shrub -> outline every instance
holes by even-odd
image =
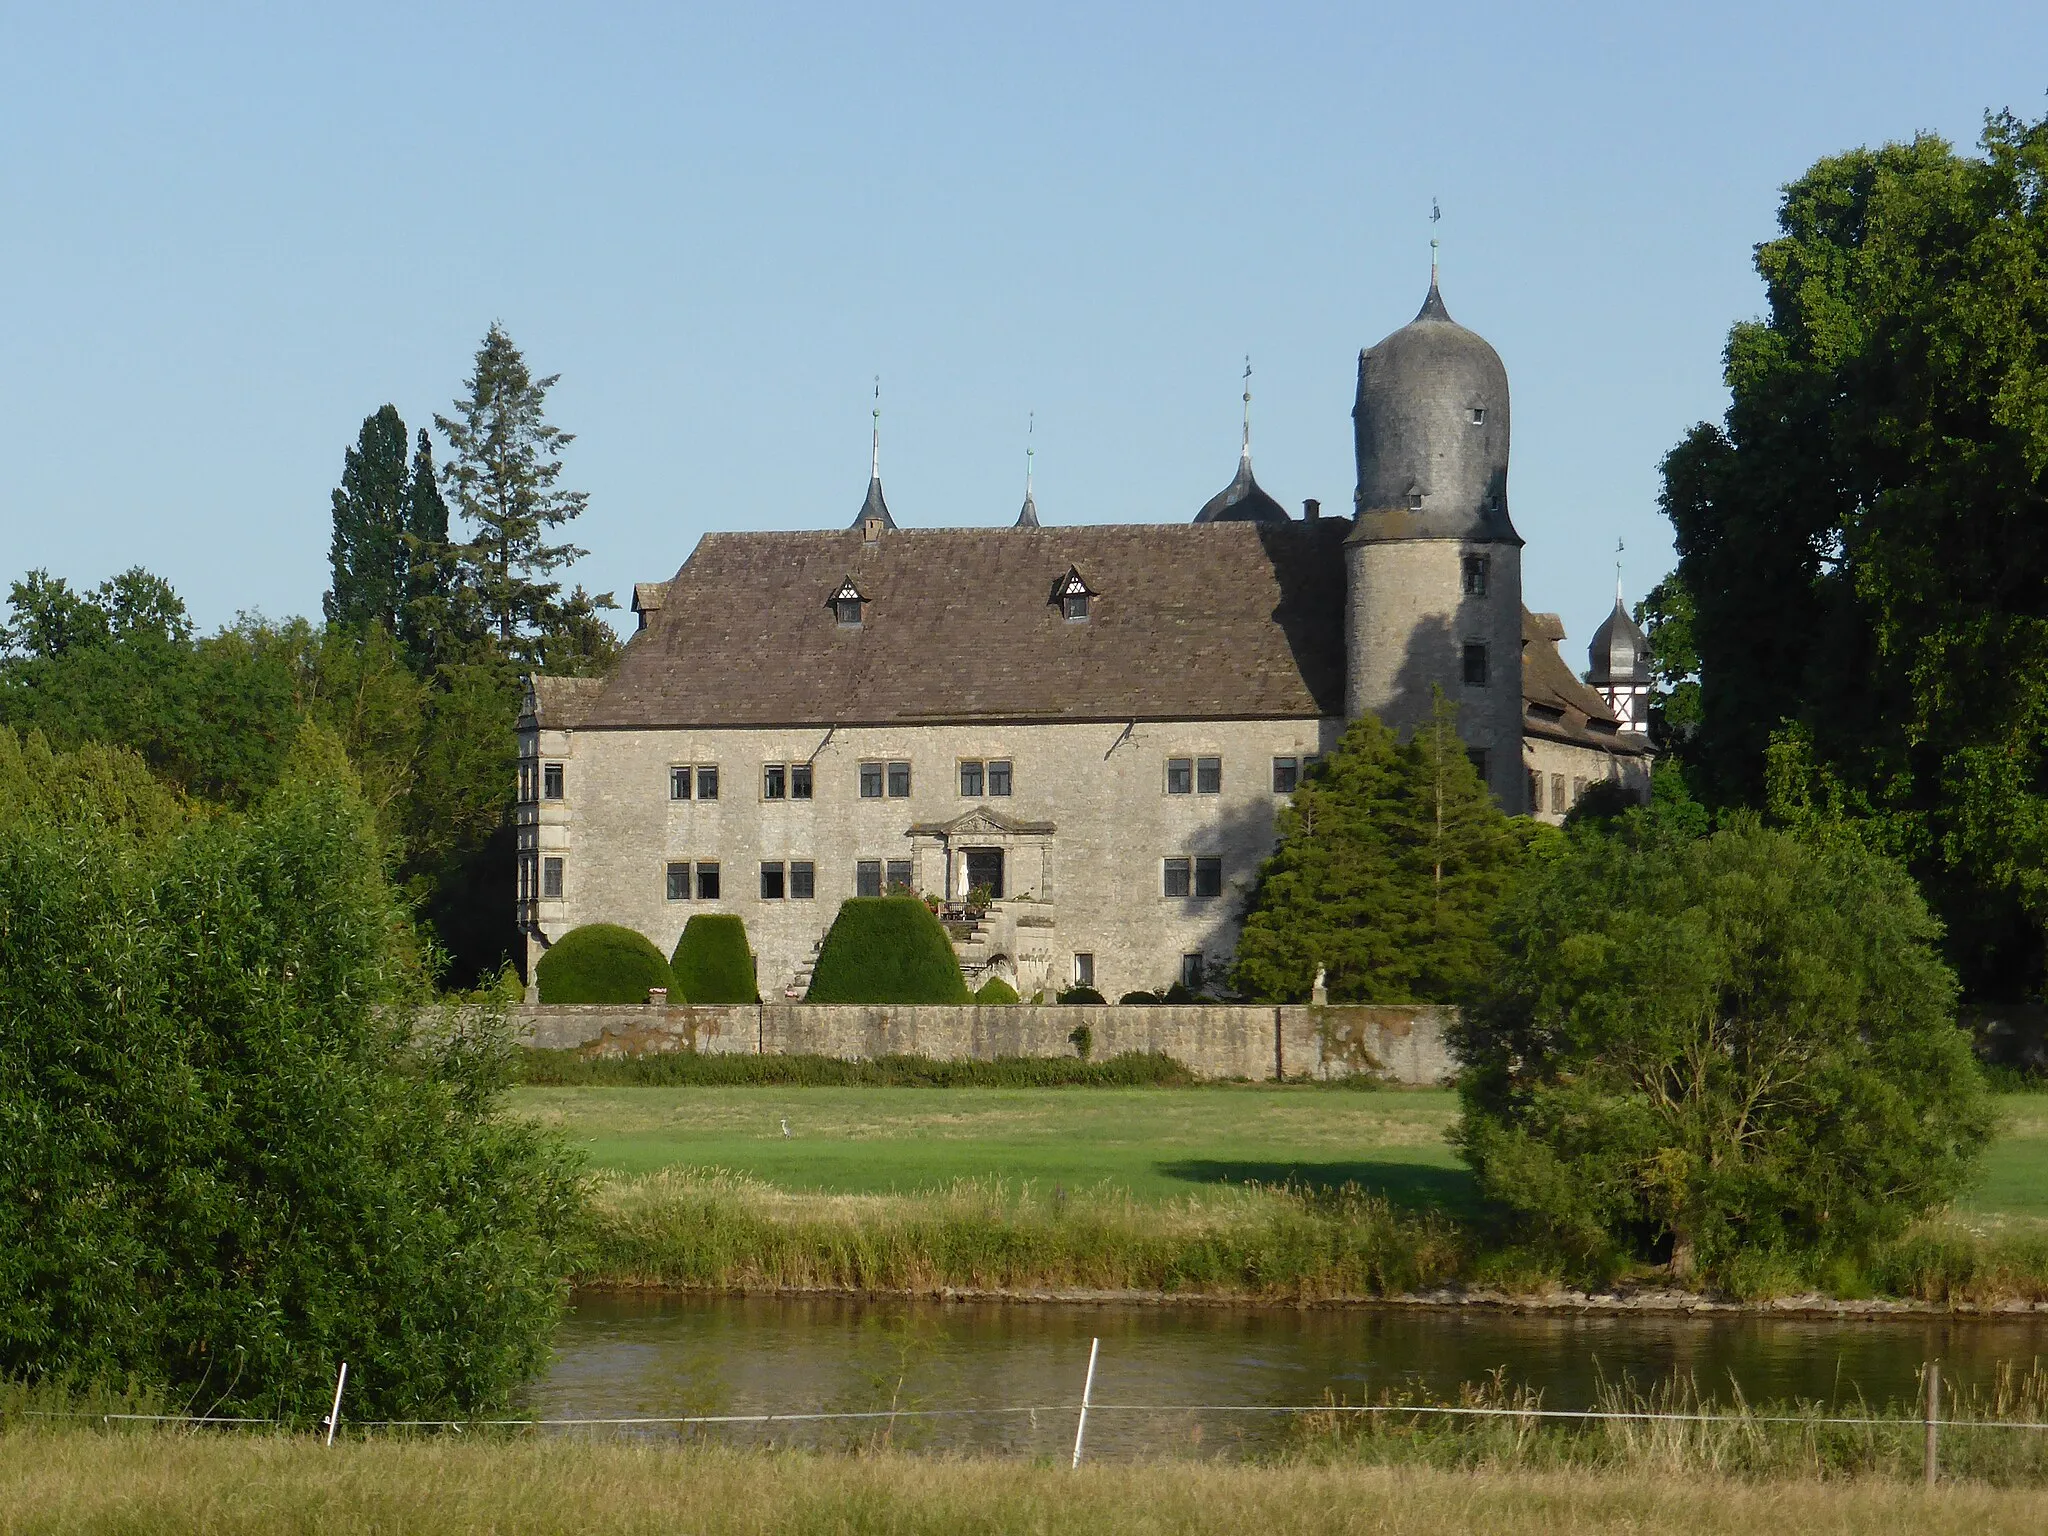
[[[749,949],[743,920],[737,914],[701,914],[690,917],[675,947],[671,965],[675,993],[671,999],[706,1004],[735,1004],[759,1002],[754,958]]]
[[[1075,1026],[1068,1038],[1078,1057],[1085,1061],[1091,1057],[1093,1044],[1093,1031],[1086,1023]]]
[[[414,1034],[426,978],[405,902],[389,883],[372,818],[331,736],[331,753],[295,748],[288,778],[250,815],[225,813],[140,836],[108,821],[67,827],[27,818],[0,830],[0,1376],[139,1382],[220,1413],[309,1419],[326,1409],[339,1361],[350,1362],[349,1410],[359,1417],[468,1415],[497,1407],[546,1362],[580,1203],[573,1167],[551,1139],[494,1109],[512,1050],[503,1031],[468,1022]]]
[[[1904,871],[1845,838],[1812,845],[1745,819],[1706,839],[1684,838],[1650,810],[1636,810],[1604,832],[1591,825],[1572,834],[1554,858],[1533,868],[1503,908],[1498,934],[1503,959],[1484,998],[1464,1014],[1451,1043],[1462,1061],[1460,1147],[1490,1195],[1523,1213],[1572,1251],[1669,1255],[1681,1278],[1698,1266],[1725,1279],[1755,1255],[1855,1253],[1964,1189],[1993,1118],[1966,1036],[1954,1024],[1955,981],[1933,949],[1939,930]]]
[[[634,930],[611,924],[588,924],[571,930],[546,951],[535,968],[540,1000],[543,1004],[644,1004],[649,989],[674,986],[669,964],[650,941]]]
[[[805,1001],[815,1003],[965,1004],[971,999],[946,931],[921,898],[914,896],[854,897],[844,901],[822,945]]]
[[[1119,1000],[1120,1004],[1145,1006],[1158,1005],[1164,1001],[1161,995],[1152,991],[1136,990],[1123,994]]]
[[[974,1002],[985,1005],[1005,1005],[1019,1003],[1019,995],[1015,989],[1000,977],[992,977],[974,992]]]
[[[1056,998],[1057,1003],[1063,1005],[1085,1004],[1100,1005],[1106,1001],[1102,993],[1090,986],[1075,986],[1060,991]]]

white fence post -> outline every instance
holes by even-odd
[[[1080,1408],[1075,1441],[1070,1469],[1078,1469],[1082,1455],[1086,1421],[1092,1393],[1092,1386],[1099,1348],[1099,1337],[1091,1339],[1091,1349]]]
[[[1938,1359],[1927,1362],[1926,1369],[1925,1439],[1923,1476],[1927,1486],[1934,1486],[1938,1476],[1938,1424],[1940,1413],[1940,1363]]]
[[[326,1445],[331,1446],[334,1440],[342,1397],[348,1369],[346,1360],[340,1366],[330,1413],[325,1420],[326,1428]]]

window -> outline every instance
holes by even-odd
[[[719,797],[719,769],[715,766],[699,766],[696,771],[696,793],[699,801],[716,801]]]
[[[1070,567],[1068,571],[1055,585],[1052,599],[1068,622],[1082,622],[1089,618],[1092,593],[1075,567]]]
[[[673,766],[670,770],[670,797],[672,801],[689,801],[692,797],[693,770],[687,766]]]
[[[882,863],[877,860],[859,860],[856,865],[856,895],[863,897],[879,897],[882,893]]]
[[[1090,987],[1095,986],[1095,957],[1093,953],[1076,953],[1073,957],[1073,972],[1075,985]]]
[[[1488,411],[1483,407],[1476,406],[1469,409],[1469,419],[1472,425],[1484,425]]]
[[[761,865],[760,892],[762,900],[780,900],[786,897],[786,877],[785,866],[779,862],[765,862]]]
[[[960,792],[963,797],[978,798],[984,795],[1006,797],[1011,794],[1011,763],[1007,760],[962,760],[960,764]]]
[[[815,878],[814,865],[809,861],[792,861],[789,866],[789,894],[792,899],[806,900],[815,899]]]
[[[1182,956],[1181,973],[1181,984],[1192,991],[1199,991],[1204,984],[1205,967],[1203,954],[1197,953],[1189,953]]]
[[[1220,793],[1221,783],[1221,759],[1217,757],[1204,757],[1197,759],[1196,788],[1199,793],[1208,794]]]
[[[1484,555],[1468,554],[1462,559],[1462,589],[1464,594],[1470,596],[1486,596],[1488,589],[1490,558]]]
[[[1222,895],[1222,861],[1220,857],[1196,857],[1194,861],[1194,896],[1198,898],[1213,898]]]
[[[690,865],[686,862],[672,862],[666,865],[666,898],[671,901],[681,901],[690,899]]]
[[[1530,769],[1527,773],[1527,791],[1529,808],[1532,813],[1541,813],[1543,806],[1543,779],[1541,773]]]
[[[768,764],[763,767],[762,796],[763,800],[782,800],[787,798],[788,774],[786,766],[782,764]]]
[[[1409,510],[1417,512],[1423,510],[1423,495],[1418,492],[1411,492],[1408,498]]]
[[[1272,761],[1272,789],[1275,794],[1291,794],[1299,787],[1300,761],[1297,757],[1275,757]]]
[[[1466,642],[1463,647],[1462,660],[1463,682],[1468,687],[1485,687],[1488,683],[1488,647],[1482,642]]]
[[[696,888],[697,900],[714,901],[720,899],[721,889],[720,865],[716,862],[699,862],[696,866]]]
[[[1567,793],[1565,775],[1554,773],[1551,777],[1551,810],[1553,814],[1564,814],[1567,809]]]
[[[1166,767],[1166,790],[1169,795],[1184,795],[1192,792],[1192,759],[1168,759]]]
[[[535,791],[535,779],[533,765],[523,760],[519,765],[518,776],[518,798],[521,803],[530,802],[537,798]]]
[[[549,857],[542,860],[541,896],[545,899],[562,899],[564,894],[564,859],[560,857]]]
[[[912,891],[912,865],[910,860],[889,860],[886,866],[886,891],[891,894]]]
[[[1064,594],[1062,600],[1063,617],[1070,622],[1086,621],[1089,617],[1090,605],[1090,594],[1082,592]]]
[[[795,800],[809,800],[813,798],[813,770],[810,763],[791,764],[790,771],[790,797]]]
[[[543,782],[542,797],[548,800],[560,800],[564,798],[564,763],[554,762],[543,765]]]
[[[960,792],[963,797],[977,798],[983,795],[984,775],[983,763],[976,761],[963,761],[960,765]]]
[[[884,774],[883,765],[878,762],[864,762],[859,765],[859,792],[861,798],[882,798],[883,794]]]
[[[535,883],[533,862],[530,855],[521,854],[518,861],[518,899],[522,904],[533,899]]]
[[[896,761],[887,764],[887,786],[889,798],[907,798],[911,791],[911,766],[908,762]]]
[[[1163,895],[1170,898],[1190,896],[1191,890],[1191,859],[1183,857],[1166,858],[1164,862]]]
[[[848,576],[828,600],[828,604],[834,615],[836,623],[845,627],[860,627],[863,623],[865,599]]]
[[[1007,797],[1011,795],[1012,777],[1012,763],[1007,760],[993,760],[988,763],[988,794],[993,797]]]
[[[1574,806],[1585,793],[1588,781],[1584,778],[1574,778],[1572,788],[1572,802]]]
[[[1489,782],[1489,755],[1486,749],[1470,748],[1467,752],[1468,759],[1471,763],[1477,775],[1483,783]]]

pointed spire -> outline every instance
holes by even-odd
[[[1250,358],[1247,354],[1244,367],[1243,419],[1241,459],[1248,462],[1250,458],[1249,431],[1251,394],[1250,387],[1252,368]]]
[[[1433,319],[1449,322],[1451,318],[1444,304],[1439,287],[1439,260],[1440,242],[1433,232],[1430,242],[1431,254],[1430,286],[1425,302],[1417,315],[1416,320]],[[1433,229],[1441,219],[1440,206],[1433,197],[1430,219]]]
[[[1622,540],[1618,538],[1616,549],[1616,602],[1618,607],[1623,604],[1622,562],[1621,557],[1625,546]]]
[[[1022,508],[1014,526],[1018,528],[1039,528],[1040,524],[1033,495],[1033,461],[1035,450],[1031,440],[1035,434],[1035,411],[1030,414],[1027,427],[1026,476],[1025,496]]]
[[[897,526],[891,516],[884,497],[879,472],[879,376],[875,380],[870,483],[861,509],[851,526],[868,533],[872,524],[879,524],[880,528],[893,529]]]

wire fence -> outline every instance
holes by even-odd
[[[1590,1424],[1627,1423],[1749,1427],[1772,1426],[1921,1430],[1925,1433],[1925,1477],[1936,1480],[1939,1435],[1944,1431],[2048,1431],[2048,1420],[1942,1416],[1940,1361],[1924,1366],[1925,1406],[1920,1417],[1862,1415],[1687,1411],[1650,1408],[1560,1409],[1527,1404],[1493,1405],[1391,1402],[1353,1403],[1330,1401],[1309,1404],[1101,1402],[1092,1398],[1100,1340],[1093,1340],[1079,1400],[1025,1405],[605,1416],[348,1419],[350,1427],[361,1430],[409,1431],[626,1429],[631,1430],[792,1426],[836,1423],[941,1421],[1075,1415],[1074,1467],[1081,1464],[1089,1415],[1231,1415],[1338,1420],[1430,1418]],[[49,1409],[21,1411],[22,1418],[201,1427],[303,1429],[304,1421],[246,1416]],[[315,1426],[330,1446],[343,1420],[341,1403],[348,1372],[345,1363],[337,1377],[333,1409]]]

